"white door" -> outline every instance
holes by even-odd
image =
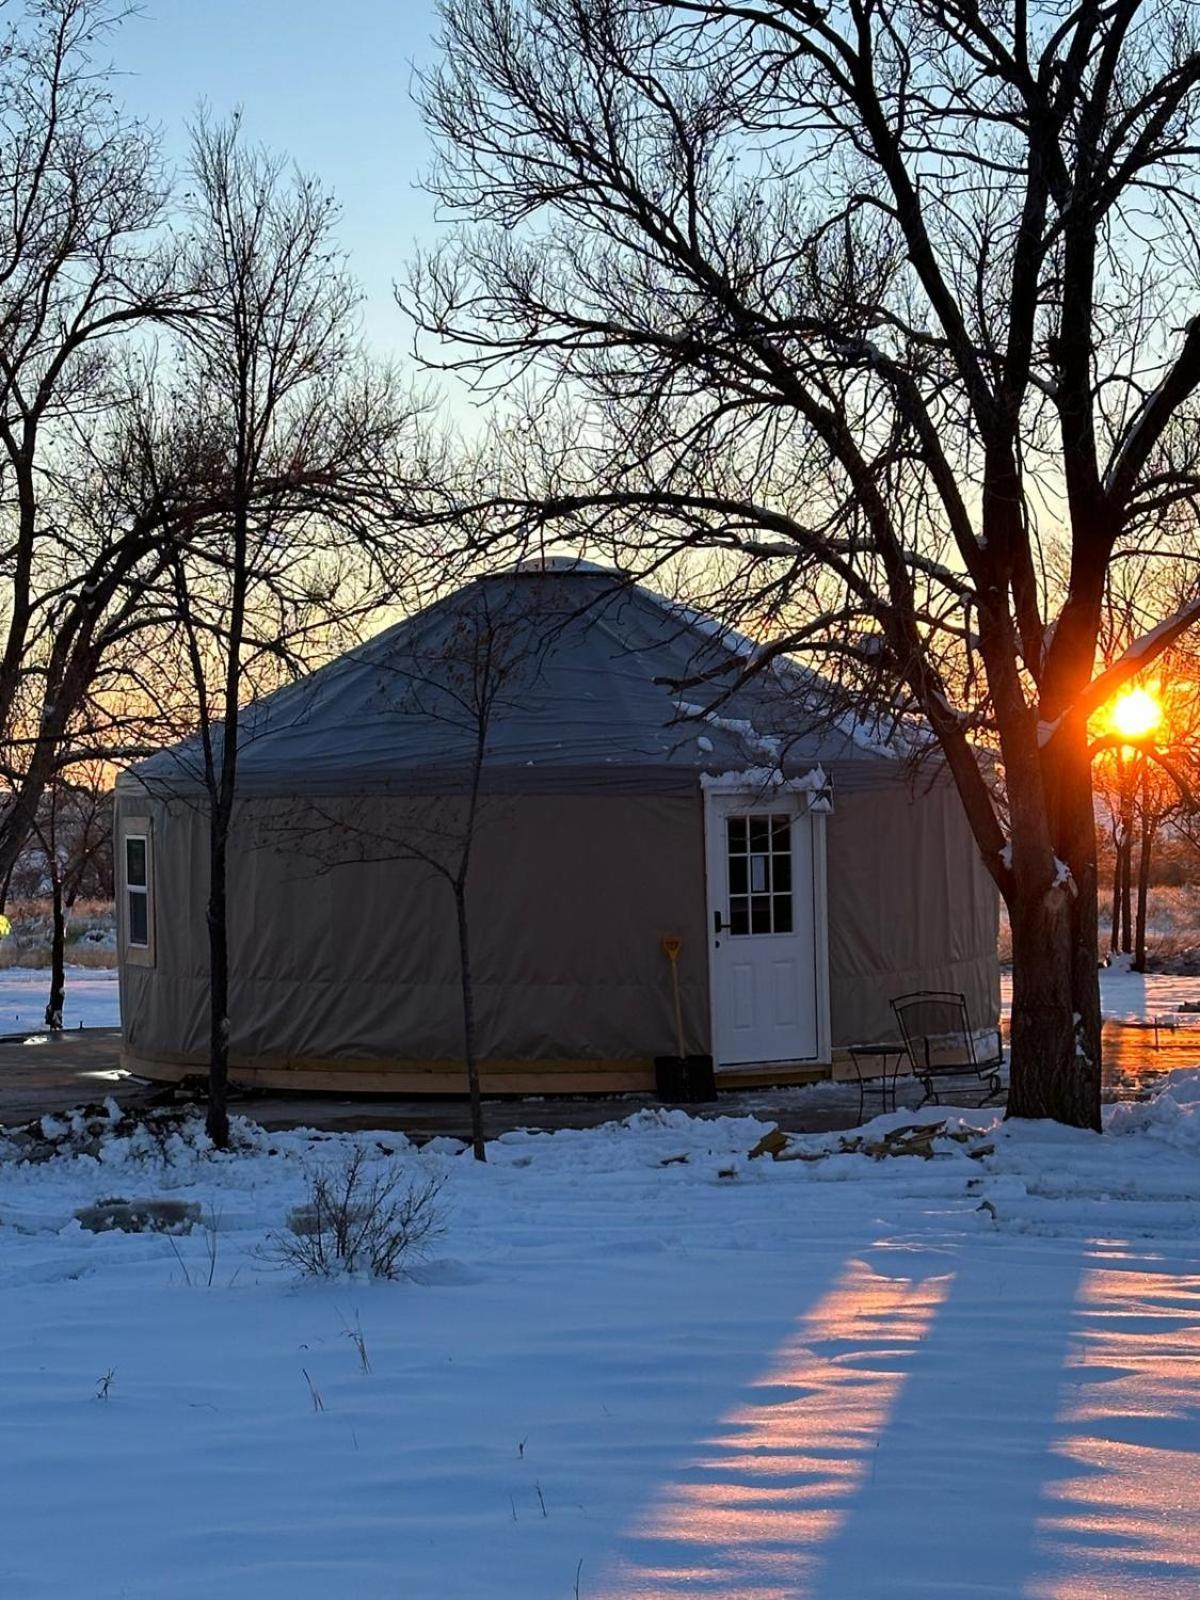
[[[710,793],[705,797],[713,1008],[714,1061],[721,1067],[818,1059],[822,1040],[823,927],[818,930],[818,899],[824,917],[824,863],[816,855],[824,846],[823,819],[808,813],[806,794],[783,791],[761,795]]]

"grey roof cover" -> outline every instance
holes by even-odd
[[[308,677],[254,702],[243,715],[238,792],[262,795],[455,792],[469,779],[479,729],[487,729],[482,775],[485,788],[513,792],[687,792],[697,789],[701,775],[775,767],[796,775],[821,764],[839,787],[856,788],[898,782],[904,764],[821,707],[818,678],[789,664],[763,673],[718,705],[714,704],[745,666],[746,641],[723,637],[711,623],[603,570],[578,565],[565,570],[538,568],[482,578],[389,629]],[[200,773],[195,739],[151,757],[121,777],[120,788],[166,793],[193,788]],[[689,688],[678,685],[703,674],[706,683]]]

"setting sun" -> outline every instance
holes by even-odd
[[[1153,732],[1162,722],[1163,714],[1162,707],[1155,695],[1142,688],[1135,688],[1122,695],[1112,706],[1111,721],[1114,731],[1125,738],[1132,740],[1144,738]]]

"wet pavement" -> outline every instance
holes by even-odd
[[[176,1093],[127,1076],[119,1067],[120,1033],[115,1029],[80,1029],[55,1036],[46,1033],[0,1039],[0,1126],[17,1124],[111,1096],[128,1109],[177,1101]],[[271,1130],[307,1126],[333,1131],[376,1129],[402,1131],[419,1141],[438,1136],[465,1137],[470,1129],[465,1100],[344,1097],[258,1093],[233,1096],[233,1108]],[[753,1115],[794,1132],[823,1132],[856,1126],[861,1116],[857,1081],[793,1088],[726,1091],[712,1104],[686,1108],[705,1116]],[[1110,1025],[1105,1029],[1106,1098],[1133,1098],[1148,1091],[1163,1074],[1176,1068],[1200,1066],[1200,1030],[1159,1031]],[[490,1137],[519,1128],[561,1129],[593,1127],[661,1104],[654,1096],[631,1094],[610,1097],[489,1100],[485,1112]],[[901,1077],[898,1088],[900,1105],[916,1105],[921,1097],[920,1086]],[[868,1085],[863,1114],[871,1117],[882,1108],[878,1086]]]

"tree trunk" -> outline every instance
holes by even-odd
[[[65,998],[65,918],[61,877],[56,869],[51,869],[52,928],[50,993],[45,1013],[45,1025],[52,1030],[62,1030]]]
[[[1146,815],[1144,810],[1139,858],[1137,884],[1136,916],[1133,969],[1139,972],[1146,971],[1146,941],[1149,885],[1155,828],[1153,823]]]
[[[1120,888],[1121,910],[1121,952],[1130,955],[1133,947],[1132,886],[1132,862],[1134,829],[1133,780],[1126,763],[1123,780],[1121,825],[1121,871]]]
[[[229,818],[219,804],[210,811],[210,880],[207,912],[210,972],[210,1038],[208,1104],[206,1123],[207,1133],[217,1149],[226,1149],[229,1142],[228,1103],[229,1007],[229,968],[227,890],[227,858]]]
[[[1009,909],[1012,937],[1012,1006],[1010,1040],[1011,1064],[1008,1115],[1018,1117],[1074,1119],[1062,1116],[1064,1085],[1074,1070],[1075,1040],[1071,1006],[1071,959],[1066,915],[1047,905],[1044,892],[1028,905],[1021,904],[1019,895],[1010,899]]]
[[[1101,1025],[1098,971],[1099,894],[1090,764],[1084,733],[1065,728],[1040,758],[1045,784],[1045,810],[1053,848],[1047,860],[1041,850],[1014,847],[1014,869],[1007,893],[1012,932],[1013,982],[1009,1116],[1053,1119],[1075,1126],[1100,1129]],[[1023,814],[1037,817],[1038,795],[1021,791],[1022,774],[1009,771],[1015,837]]]
[[[1112,832],[1112,927],[1109,932],[1109,948],[1115,956],[1122,945],[1122,838],[1115,828]]]
[[[454,884],[459,949],[464,1045],[470,1112],[473,1154],[478,1161],[486,1161],[486,1147],[476,1046],[474,999],[469,944],[469,932],[464,884]]]
[[[247,601],[248,500],[244,432],[239,432],[232,582],[220,741],[219,768],[214,762],[211,725],[206,728],[206,769],[209,783],[210,821],[210,874],[208,916],[210,963],[210,1038],[207,1131],[216,1149],[226,1149],[229,1141],[228,1102],[228,1069],[230,1034],[228,895],[228,850],[236,797],[240,732],[241,654]],[[201,705],[205,704],[203,667],[194,659],[193,675]],[[245,430],[244,412],[239,418],[240,430]]]
[[[1129,855],[1129,839],[1123,832],[1118,845],[1116,894],[1117,904],[1117,943],[1115,947],[1115,954],[1128,953],[1130,949],[1128,885],[1129,881],[1128,859]]]

